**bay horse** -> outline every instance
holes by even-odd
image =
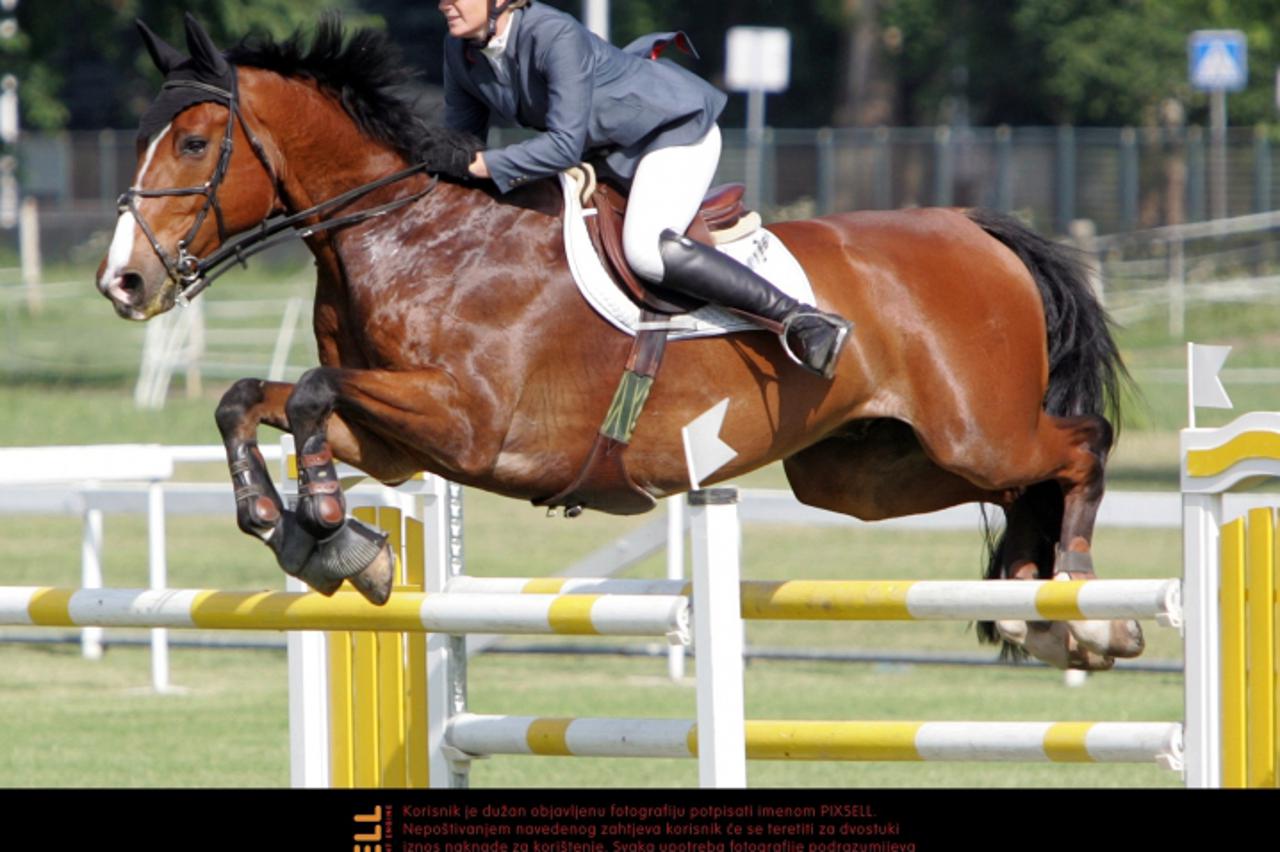
[[[480,141],[425,124],[394,91],[406,76],[384,36],[324,19],[311,37],[246,40],[224,54],[188,15],[188,57],[142,27],[147,48],[166,78],[167,124],[139,139],[139,164],[96,283],[121,317],[145,321],[204,287],[202,260],[228,250],[228,240],[279,215],[300,228],[318,268],[313,319],[320,364],[293,384],[245,378],[231,386],[216,409],[235,489],[239,527],[269,545],[282,568],[330,594],[347,578],[375,603],[389,595],[392,558],[382,538],[347,515],[332,463],[336,457],[390,484],[423,470],[510,497],[543,501],[574,481],[608,407],[631,340],[594,313],[574,289],[561,237],[562,198],[554,180],[537,181],[499,198],[491,184],[447,177],[449,163],[469,162]],[[730,400],[721,437],[739,453],[711,478],[724,481],[780,459],[795,495],[807,504],[873,521],[976,501],[1000,506],[1007,518],[986,572],[991,578],[1092,578],[1091,537],[1100,500],[1123,364],[1078,257],[1007,217],[980,210],[918,209],[844,214],[770,225],[810,277],[820,307],[856,321],[832,382],[807,374],[763,331],[672,343],[625,457],[632,479],[655,498],[688,490],[680,428],[727,396]],[[1004,622],[979,628],[982,636],[1061,667],[1104,668],[1144,647],[1136,621],[1058,623]],[[260,423],[294,433],[299,448],[302,492],[296,511],[285,509],[256,447]]]

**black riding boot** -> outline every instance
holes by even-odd
[[[789,297],[751,269],[719,251],[681,236],[668,228],[660,236],[660,251],[664,266],[664,276],[661,286],[725,307],[739,310],[782,324],[782,348],[800,365],[825,378],[832,378],[839,353],[853,324],[835,314],[824,312]]]

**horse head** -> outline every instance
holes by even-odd
[[[143,115],[138,136],[138,164],[130,189],[121,196],[117,223],[110,247],[98,270],[97,286],[122,318],[144,320],[169,310],[198,279],[198,261],[234,235],[259,223],[279,209],[274,172],[267,156],[245,121],[238,104],[238,74],[196,19],[186,15],[187,55],[165,42],[139,20],[138,27],[151,58],[166,79],[161,93]]]

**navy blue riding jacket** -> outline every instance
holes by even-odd
[[[445,121],[449,127],[471,132],[484,139],[492,121],[543,131],[529,140],[485,152],[485,162],[499,190],[504,193],[530,180],[550,176],[593,156],[604,155],[606,165],[619,177],[630,180],[642,155],[653,149],[696,143],[711,129],[726,104],[726,95],[681,66],[648,58],[655,45],[676,38],[676,33],[652,34],[620,49],[599,38],[570,15],[540,3],[515,11],[509,24],[506,49],[501,56],[510,85],[499,80],[488,58],[462,40],[446,35],[444,55]]]

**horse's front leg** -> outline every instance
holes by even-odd
[[[298,390],[295,385],[244,378],[233,385],[219,402],[216,418],[222,435],[235,491],[237,521],[241,530],[260,539],[271,548],[281,568],[326,595],[335,593],[345,579],[352,576],[354,585],[373,601],[384,602],[389,594],[393,561],[381,535],[352,519],[350,531],[342,522],[345,510],[340,490],[334,489],[333,499],[322,504],[317,514],[315,501],[300,500],[303,509],[298,513],[286,509],[273,484],[258,447],[257,430],[260,422],[290,432],[289,402]],[[331,463],[327,473],[309,469],[303,461],[300,491],[305,495],[309,485],[314,492],[325,493],[325,477],[336,486]],[[336,511],[338,523],[327,522]],[[360,565],[352,565],[352,559],[362,559]],[[312,520],[319,513],[320,523]]]
[[[371,602],[382,604],[389,598],[394,577],[395,561],[385,534],[346,515],[346,504],[336,472],[333,453],[326,432],[327,424],[339,400],[339,387],[334,378],[336,371],[328,368],[315,368],[301,377],[284,403],[284,412],[297,446],[299,480],[296,525],[315,541],[315,548],[296,575],[318,590],[329,594],[346,579]]]
[[[306,372],[295,385],[243,380],[232,387],[219,406],[218,417],[236,486],[238,519],[242,529],[269,544],[283,569],[324,593],[332,594],[346,578],[373,603],[384,603],[390,594],[395,562],[382,534],[347,516],[334,465],[334,457],[354,465],[383,482],[403,481],[434,461],[434,469],[465,481],[482,476],[493,466],[501,445],[499,395],[486,386],[483,393],[465,393],[449,373],[441,370],[398,372],[320,367]],[[286,511],[271,483],[256,447],[256,429],[260,421],[294,433],[299,455],[299,501],[294,511]],[[464,411],[472,415],[461,419],[453,413]]]
[[[216,412],[216,421],[223,439],[235,493],[237,523],[242,531],[263,541],[272,549],[281,567],[291,575],[300,575],[315,550],[315,539],[298,525],[292,512],[287,510],[273,484],[258,446],[258,427],[262,422],[286,432],[289,428],[284,405],[293,391],[293,385],[247,378],[238,381],[223,395]],[[327,594],[335,592],[340,581],[312,585]]]

